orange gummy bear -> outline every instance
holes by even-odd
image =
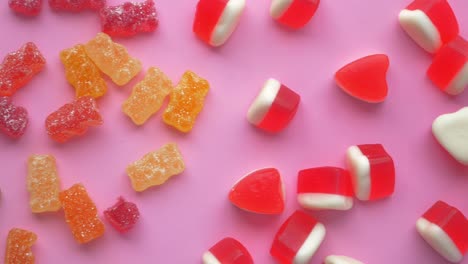
[[[37,235],[35,233],[22,229],[14,228],[9,231],[6,245],[5,264],[33,264],[35,261],[35,257],[32,252],[31,248],[37,239]]]
[[[177,129],[182,132],[188,132],[193,128],[196,118],[201,111],[204,105],[204,100],[209,90],[209,83],[204,79],[198,76],[194,73],[190,71],[185,72],[177,86],[174,89],[170,96],[170,102],[163,115],[163,119],[165,123]]]
[[[100,70],[88,56],[83,45],[79,44],[71,48],[63,50],[60,54],[60,58],[65,67],[66,77],[68,81],[75,89],[76,93],[76,97],[89,96],[96,98],[103,96],[107,91],[107,86],[103,78],[102,78]]]
[[[75,184],[70,188],[61,192],[60,195],[60,199],[65,215],[66,221],[72,232],[76,241],[80,243],[87,243],[103,235],[105,230],[104,225],[98,217],[97,209],[94,203],[89,196],[85,188],[82,184]]]
[[[56,159],[51,155],[31,155],[28,160],[28,174],[27,185],[30,196],[30,207],[33,213],[37,213],[58,211],[61,207],[60,200],[59,201],[60,183],[56,167]]]
[[[130,56],[124,46],[113,42],[111,38],[106,33],[98,33],[96,37],[87,43],[85,47],[86,52],[91,59],[101,71],[110,77],[114,83],[121,86],[126,84],[141,71],[142,66],[139,60]]]
[[[162,185],[164,183],[173,176],[183,172],[185,168],[183,158],[176,144],[171,143],[165,145],[158,150],[147,154],[141,159],[135,162],[127,167],[127,173],[129,176],[134,190],[139,192],[143,191],[152,186]]]
[[[157,68],[152,67],[148,69],[145,79],[135,85],[129,98],[122,104],[122,111],[131,118],[136,125],[142,125],[155,113],[160,109],[166,96],[172,91],[173,86],[172,82],[162,71]]]

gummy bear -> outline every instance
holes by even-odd
[[[106,5],[106,0],[49,0],[49,4],[52,9],[58,11],[68,11],[77,12],[85,10],[98,10],[102,8]]]
[[[26,109],[22,107],[15,106],[12,102],[10,97],[4,97],[0,96],[0,131],[13,138],[19,138],[24,134],[26,129],[28,125],[28,114]]]
[[[28,160],[28,181],[27,179],[28,190],[30,194],[30,207],[33,213],[37,213],[58,211],[61,207],[60,200],[59,201],[60,183],[57,171],[55,158],[51,155],[31,155]]]
[[[98,33],[96,37],[85,45],[86,52],[100,70],[110,77],[114,83],[121,86],[126,84],[141,71],[142,66],[139,60],[131,57],[124,46],[113,42],[111,38],[106,33]]]
[[[34,43],[28,42],[17,51],[10,53],[4,58],[3,62],[0,66],[0,96],[10,96],[16,92],[20,88],[27,84],[32,78],[44,68],[46,62],[43,56]]]
[[[107,91],[107,86],[98,67],[94,63],[87,55],[83,45],[79,44],[69,49],[63,50],[60,54],[60,58],[65,67],[66,77],[68,81],[76,90],[76,97],[89,96],[96,98],[103,96]]]
[[[102,29],[103,32],[111,36],[122,37],[127,37],[135,35],[141,32],[152,32],[158,27],[158,21],[156,9],[153,0],[147,0],[143,2],[126,2],[121,5],[115,6],[109,6],[100,10]]]
[[[148,69],[145,79],[134,86],[131,96],[122,104],[122,111],[130,117],[135,124],[140,125],[144,124],[150,117],[160,109],[166,96],[172,91],[173,86],[172,82],[163,72],[156,68],[152,67]]]
[[[34,264],[35,260],[35,257],[31,249],[33,245],[37,240],[37,236],[35,233],[25,230],[17,228],[14,228],[9,231],[6,244],[5,264]]]
[[[9,7],[15,12],[23,15],[30,16],[35,16],[39,14],[42,8],[42,0],[9,0]]]
[[[88,129],[88,127],[101,125],[103,122],[98,109],[94,98],[85,96],[77,99],[71,103],[66,104],[48,116],[46,120],[46,126],[47,132],[51,138],[58,142],[62,143],[68,141],[71,137],[83,135]]]
[[[59,196],[65,215],[66,221],[76,241],[80,243],[87,243],[103,235],[105,230],[104,224],[102,222],[99,218],[97,209],[94,203],[89,196],[85,188],[82,184],[75,184],[70,188],[61,192]]]
[[[125,201],[125,199],[119,196],[118,202],[113,206],[104,211],[105,218],[111,223],[111,225],[121,233],[124,233],[134,227],[140,216],[139,210],[135,204],[130,202]]]
[[[183,172],[185,168],[183,158],[176,144],[171,143],[165,145],[158,150],[147,154],[141,159],[135,162],[127,167],[127,173],[131,181],[133,189],[139,192],[143,191],[152,186],[160,185],[166,182],[170,178]]]
[[[184,73],[178,85],[174,89],[170,96],[170,102],[163,115],[163,119],[165,123],[177,129],[182,132],[188,132],[193,128],[196,118],[203,108],[205,98],[209,90],[209,83],[191,71],[188,71]]]

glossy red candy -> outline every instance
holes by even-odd
[[[298,29],[306,25],[312,18],[315,14],[318,7],[320,3],[320,0],[272,0],[270,11],[270,15],[276,20],[280,23],[294,29]]]
[[[0,131],[9,136],[13,138],[19,138],[24,134],[28,124],[28,114],[26,109],[22,107],[15,106],[12,102],[10,97],[0,97]]]
[[[105,6],[106,4],[106,0],[49,0],[49,4],[50,6],[53,10],[62,11],[68,11],[77,12],[85,10],[98,10]]]
[[[41,10],[42,6],[42,0],[9,0],[9,5],[10,9],[17,13],[28,16],[34,16],[39,14]]]
[[[119,197],[118,202],[113,206],[104,211],[104,214],[106,218],[111,224],[115,229],[122,233],[124,233],[131,229],[137,222],[140,217],[140,214],[136,204],[129,202],[125,201],[123,197]]]
[[[250,254],[246,248],[238,241],[233,238],[228,237],[223,239],[210,248],[209,251],[205,252],[202,259],[203,264],[254,264],[253,260]]]

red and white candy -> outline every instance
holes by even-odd
[[[354,187],[355,196],[360,200],[373,200],[387,197],[393,194],[395,185],[395,170],[393,161],[391,157],[380,144],[370,144],[368,145],[363,145],[351,146],[347,151],[347,162]]]
[[[310,209],[322,209],[345,210],[351,209],[353,205],[353,193],[351,178],[348,172],[340,168],[332,167],[320,167],[318,168],[313,168],[300,171],[298,176],[297,197],[298,202],[303,208]]]
[[[255,126],[263,130],[270,132],[278,132],[284,129],[294,117],[297,111],[300,101],[300,96],[286,86],[274,79],[269,79],[264,85],[262,89],[251,105],[248,111],[247,116],[248,121]]]
[[[462,213],[456,208],[449,205],[442,201],[438,201],[420,218],[418,220],[416,224],[417,230],[427,243],[437,251],[441,255],[450,262],[457,263],[463,259],[463,255],[468,251],[468,221]]]
[[[349,257],[344,256],[330,255],[329,257],[328,255],[324,261],[324,264],[364,264],[362,262]]]
[[[254,263],[250,254],[246,248],[238,241],[232,238],[228,237],[223,239],[210,248],[209,251],[205,252],[202,258],[203,264],[252,264]]]
[[[296,211],[285,221],[276,234],[271,248],[270,253],[280,264],[304,264],[308,263],[319,247],[325,238],[326,230],[323,224],[305,213],[300,211]]]
[[[320,3],[320,0],[272,0],[270,10],[270,14],[272,18],[276,20],[280,23],[294,29],[300,28],[304,26],[311,20],[315,13]]]
[[[214,46],[219,46],[225,43],[234,31],[238,24],[243,11],[245,7],[245,0],[199,0],[197,7],[193,27],[194,33],[201,39],[208,44]]]
[[[405,9],[400,12],[399,17],[400,24],[407,33],[417,44],[430,53],[435,53],[445,44],[456,38],[459,32],[459,26],[455,15],[447,0],[415,0]]]

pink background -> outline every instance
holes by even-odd
[[[67,84],[58,54],[61,50],[91,39],[100,29],[99,17],[94,12],[72,13],[53,13],[45,2],[42,14],[38,18],[27,19],[14,15],[3,0],[0,9],[0,57],[16,49],[27,41],[35,41],[48,61],[46,69],[14,97],[15,103],[26,107],[30,113],[30,125],[24,137],[15,141],[0,135],[0,155],[2,199],[0,203],[0,247],[3,251],[8,230],[15,226],[32,230],[40,237],[34,248],[38,263],[102,263],[199,263],[203,252],[224,236],[233,236],[246,244],[257,263],[274,263],[268,252],[277,227],[297,208],[295,193],[297,171],[304,168],[329,165],[343,166],[345,149],[352,144],[382,143],[395,160],[397,172],[396,192],[392,198],[372,203],[357,202],[350,212],[311,212],[327,226],[327,237],[311,263],[320,263],[327,254],[347,254],[368,263],[384,264],[405,263],[446,263],[416,234],[415,220],[439,198],[467,213],[468,169],[457,164],[433,139],[430,128],[435,116],[455,111],[468,103],[468,92],[456,98],[448,97],[433,86],[424,74],[432,58],[414,44],[399,27],[397,17],[399,10],[408,4],[408,0],[357,0],[323,1],[313,21],[303,30],[292,32],[276,24],[268,15],[269,1],[249,1],[238,29],[226,45],[218,49],[209,48],[196,38],[191,30],[196,0],[159,1],[160,26],[155,33],[117,41],[127,46],[131,54],[142,60],[145,69],[151,66],[161,67],[176,83],[185,70],[191,69],[210,81],[212,86],[204,108],[193,131],[184,135],[164,125],[159,113],[142,127],[136,127],[120,110],[121,104],[142,74],[126,87],[118,88],[109,82],[109,92],[99,103],[106,124],[92,130],[85,136],[62,145],[53,142],[45,133],[44,122],[47,115],[75,97],[73,89]],[[56,156],[63,187],[67,188],[78,181],[83,183],[101,211],[110,206],[122,195],[139,206],[143,218],[129,234],[121,235],[106,223],[107,230],[104,237],[85,246],[75,243],[61,213],[35,216],[30,212],[26,187],[26,158],[33,153],[49,153]],[[287,189],[287,210],[280,216],[260,216],[240,211],[228,202],[227,194],[232,184],[245,173],[267,166],[277,167],[283,174]],[[388,78],[390,92],[387,101],[379,106],[361,103],[340,91],[333,82],[334,71],[351,60],[375,52],[388,53],[391,62]],[[287,129],[279,135],[268,135],[250,127],[245,117],[248,106],[264,82],[269,77],[277,78],[302,95],[302,102],[296,117]],[[187,170],[164,185],[139,194],[132,190],[125,168],[131,162],[171,141],[178,143],[185,158]],[[451,0],[463,34],[468,37],[468,1]],[[117,4],[123,1],[112,0],[109,4]]]

